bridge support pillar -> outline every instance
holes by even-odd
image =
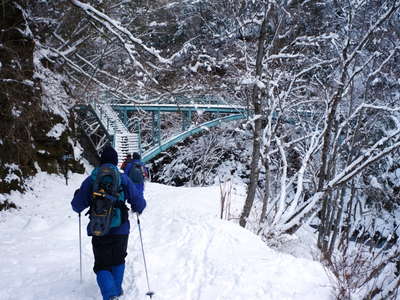
[[[141,120],[136,120],[136,122],[134,132],[137,134],[138,138],[139,149],[139,153],[142,154],[142,150],[141,135]]]
[[[160,145],[161,137],[160,115],[160,111],[154,111],[152,114],[152,129],[153,145]]]
[[[192,113],[189,109],[189,111],[183,111],[182,114],[182,131],[186,131],[190,126],[192,117]]]
[[[116,145],[115,144],[115,135],[111,135],[109,139],[109,143],[111,144],[114,149]]]
[[[128,124],[129,126],[128,121],[128,116],[127,111],[125,108],[122,112],[123,115],[122,116],[123,123],[127,129],[128,127],[129,129]]]

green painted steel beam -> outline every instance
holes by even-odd
[[[224,122],[232,121],[247,118],[246,114],[235,114],[210,121],[203,123],[192,129],[182,133],[161,143],[160,145],[153,148],[145,152],[142,157],[142,161],[147,162],[157,156],[157,155],[175,145],[190,136],[200,132],[209,128],[217,126]]]
[[[117,104],[112,104],[111,106],[114,110],[119,111],[149,111],[172,112],[183,112],[187,111],[194,112],[198,111],[205,112],[233,113],[243,113],[247,112],[247,108],[241,106],[233,107],[235,106],[207,105],[199,105],[195,104],[191,105],[186,104],[182,105],[170,104],[172,105],[145,105],[137,104],[139,105]]]
[[[160,111],[153,111],[152,114],[152,141],[153,145],[160,145],[161,139],[161,120]]]

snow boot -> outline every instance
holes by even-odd
[[[117,291],[117,295],[120,296],[123,294],[122,286],[123,276],[124,276],[125,264],[119,264],[121,265],[113,266],[112,267],[112,274],[114,279],[115,285]]]
[[[104,270],[102,270],[97,272],[97,282],[100,288],[102,296],[103,296],[103,300],[108,300],[112,299],[116,296],[118,296],[118,291],[115,284],[113,276],[111,272]]]

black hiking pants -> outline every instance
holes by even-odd
[[[111,267],[125,263],[125,258],[127,255],[128,235],[107,235],[102,237],[92,237],[92,242],[94,257],[95,258],[93,271],[96,273],[101,270],[106,270],[111,271]]]

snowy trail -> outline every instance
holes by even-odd
[[[297,258],[271,250],[256,236],[234,224],[218,219],[219,187],[197,188],[176,188],[151,183],[146,185],[147,208],[140,218],[151,288],[156,293],[153,299],[209,300],[236,299],[294,300],[333,299],[331,285],[320,264],[309,260]],[[17,212],[0,212],[0,266],[0,299],[36,299],[76,299],[80,300],[101,299],[92,270],[93,261],[90,240],[85,231],[86,217],[82,216],[83,284],[79,283],[78,216],[70,210],[70,202],[74,189],[78,187],[83,177],[75,174],[69,186],[65,186],[64,178],[42,174],[34,180],[34,191],[24,195],[16,193],[8,197],[24,209]],[[139,237],[135,218],[131,215],[131,232],[124,284],[125,295],[120,300],[146,299],[147,288]]]
[[[151,265],[149,271],[155,278],[155,290],[159,292],[159,299],[236,299],[329,299],[328,283],[320,264],[276,252],[267,247],[259,238],[234,224],[218,219],[219,199],[219,187],[190,189],[186,188],[170,188],[159,185],[152,185],[147,194],[149,199],[150,212],[143,221],[143,227],[145,243]]]

